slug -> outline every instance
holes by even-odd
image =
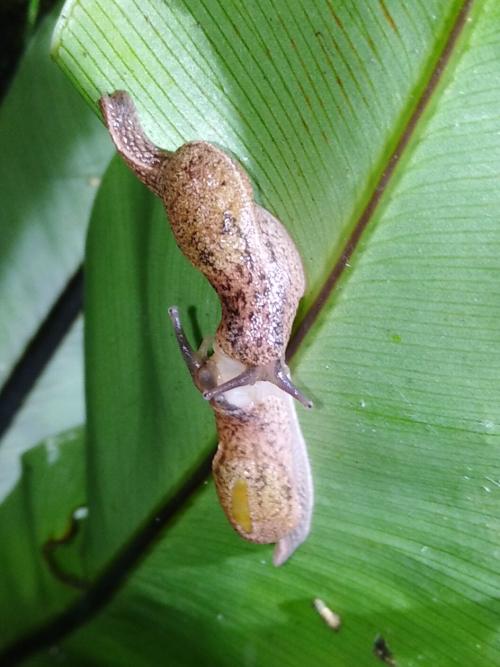
[[[163,201],[177,245],[192,264],[203,273],[217,293],[221,303],[222,316],[212,345],[213,355],[208,355],[209,344],[205,341],[197,352],[193,350],[184,333],[177,308],[170,308],[169,313],[180,349],[195,384],[214,409],[219,441],[212,467],[219,500],[232,526],[244,539],[258,543],[276,543],[273,559],[274,565],[282,565],[309,534],[313,504],[313,487],[307,451],[296,414],[294,398],[310,408],[313,404],[294,386],[285,362],[285,353],[299,301],[305,290],[304,270],[297,249],[282,224],[270,212],[255,203],[250,178],[236,161],[214,145],[204,141],[188,142],[173,153],[159,148],[145,136],[130,96],[126,92],[117,91],[100,99],[102,115],[118,152],[141,181]]]

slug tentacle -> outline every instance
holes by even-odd
[[[240,165],[222,150],[204,141],[188,142],[174,152],[164,151],[150,141],[141,127],[133,102],[127,93],[119,91],[100,99],[104,119],[117,149],[134,172],[163,201],[177,245],[192,264],[204,274],[220,298],[222,315],[209,356],[209,345],[206,340],[198,351],[193,350],[184,332],[177,307],[169,307],[169,315],[180,350],[195,384],[213,408],[219,437],[218,449],[213,461],[213,474],[219,500],[232,526],[244,539],[259,543],[276,543],[273,563],[280,566],[309,534],[313,504],[313,489],[307,451],[297,418],[294,398],[309,408],[312,404],[293,383],[284,358],[299,300],[305,291],[305,277],[300,255],[284,226],[268,211],[255,203],[250,179]]]
[[[195,378],[197,373],[202,365],[202,361],[197,353],[194,351],[187,338],[181,323],[179,312],[177,306],[173,306],[168,308],[168,313],[173,326],[175,335],[183,358],[192,377]]]
[[[294,384],[291,379],[288,368],[282,360],[277,360],[271,367],[268,372],[268,375],[264,378],[273,383],[287,394],[299,401],[302,405],[308,409],[313,408],[313,402],[304,395]]]
[[[305,396],[293,383],[288,374],[288,370],[283,361],[279,360],[264,366],[257,366],[249,368],[244,371],[239,375],[224,383],[213,388],[204,391],[203,396],[206,400],[210,400],[234,388],[254,384],[258,381],[266,381],[271,382],[297,400],[305,407],[309,409],[313,407],[312,401]]]
[[[243,372],[227,381],[210,389],[206,389],[202,393],[204,400],[211,400],[222,395],[226,392],[233,389],[244,386],[250,386],[255,384],[259,379],[259,367],[252,367],[244,370]]]

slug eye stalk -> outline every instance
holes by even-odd
[[[201,390],[203,397],[209,401],[219,397],[227,391],[244,386],[253,385],[259,381],[269,381],[297,400],[308,409],[312,408],[313,404],[292,382],[281,359],[262,367],[252,367],[247,369],[240,374],[222,384]],[[204,361],[204,357],[194,350],[187,339],[181,323],[179,312],[177,306],[172,306],[168,310],[180,351],[191,375],[198,387],[198,377]]]
[[[258,366],[247,369],[237,376],[226,382],[211,389],[206,390],[202,392],[203,396],[206,400],[211,400],[232,389],[243,386],[252,385],[259,381],[267,381],[272,383],[297,400],[308,409],[313,408],[313,402],[306,397],[293,383],[287,373],[281,360],[278,360],[262,367]]]

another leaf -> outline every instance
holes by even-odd
[[[68,281],[82,261],[86,229],[91,205],[100,176],[111,154],[109,144],[103,142],[104,132],[93,115],[51,61],[47,53],[55,15],[45,20],[30,46],[0,110],[0,194],[2,205],[0,220],[0,386],[4,381]]]
[[[82,429],[73,429],[57,436],[52,436],[25,454],[22,460],[22,478],[0,508],[0,616],[1,638],[2,647],[20,634],[24,633],[62,609],[78,596],[78,592],[55,578],[44,555],[44,550],[49,540],[62,539],[68,534],[71,524],[71,513],[85,503]]]

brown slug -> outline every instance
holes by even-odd
[[[294,397],[308,407],[313,406],[292,383],[285,361],[285,352],[298,304],[305,290],[304,272],[298,251],[282,224],[266,210],[255,203],[250,179],[236,161],[214,145],[203,141],[188,142],[173,153],[160,149],[145,136],[131,98],[126,92],[118,91],[99,99],[102,114],[117,150],[143,183],[162,199],[178,246],[195,267],[204,273],[221,300],[222,316],[213,345],[213,354],[209,356],[206,342],[197,352],[193,351],[183,332],[177,308],[169,309],[178,344],[195,383],[214,409],[219,439],[218,449],[213,462],[213,473],[220,502],[231,524],[242,537],[252,542],[277,544],[273,559],[275,565],[281,565],[308,536],[313,505],[313,488],[307,452],[295,411]]]

